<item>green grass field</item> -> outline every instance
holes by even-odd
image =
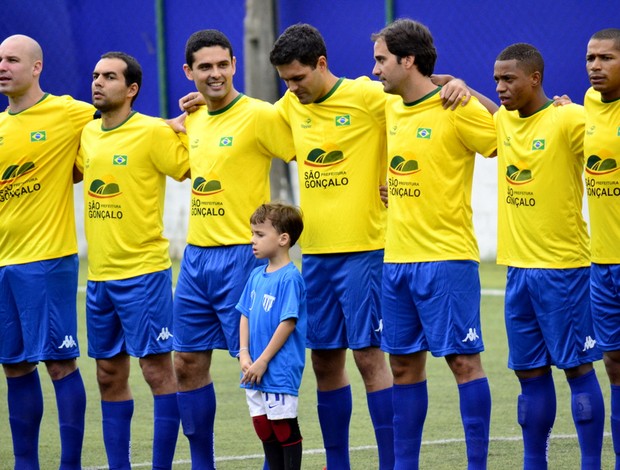
[[[484,262],[481,268],[483,290],[482,305],[483,334],[486,346],[483,363],[490,381],[493,403],[489,468],[501,470],[522,468],[521,432],[516,420],[516,400],[519,390],[517,379],[506,367],[507,350],[503,319],[503,291],[506,269]],[[214,355],[212,372],[218,400],[215,435],[216,457],[219,470],[262,469],[262,448],[254,432],[248,415],[244,394],[238,387],[238,364],[227,353],[218,351]],[[424,431],[421,462],[422,469],[443,470],[466,468],[462,426],[460,421],[457,388],[444,360],[428,357],[429,409]],[[84,294],[80,293],[78,301],[80,316],[80,339],[83,355],[79,363],[87,389],[87,420],[82,465],[90,470],[107,468],[101,433],[100,403],[95,376],[95,361],[85,356]],[[550,469],[579,469],[579,450],[570,411],[570,395],[563,373],[554,370],[559,405],[549,453]],[[348,365],[353,391],[354,409],[350,432],[351,460],[353,469],[362,470],[377,468],[376,450],[362,382],[350,358]],[[134,468],[150,468],[152,425],[152,398],[140,372],[137,362],[132,362],[132,387],[136,404],[132,426],[132,459]],[[315,381],[308,361],[300,394],[299,420],[304,440],[303,468],[321,470],[325,462],[316,411]],[[40,438],[40,459],[43,470],[58,468],[59,444],[53,388],[45,370],[41,367],[40,372],[44,389],[45,409]],[[11,469],[13,461],[6,403],[6,381],[0,380],[0,430],[0,470]],[[175,469],[190,469],[188,444],[180,432],[175,459]],[[603,453],[603,469],[613,468],[614,458],[607,419]],[[602,363],[597,363],[596,369],[609,408],[609,387]]]

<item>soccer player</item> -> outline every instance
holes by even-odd
[[[354,80],[336,77],[328,67],[326,46],[320,32],[308,24],[297,24],[286,29],[276,41],[269,58],[289,89],[275,105],[292,130],[298,167],[301,208],[304,214],[305,229],[301,239],[302,271],[308,294],[308,347],[312,349],[312,363],[317,382],[318,413],[329,470],[349,469],[348,434],[352,408],[351,387],[345,370],[346,350],[350,348],[365,385],[369,410],[378,444],[380,469],[391,469],[393,465],[392,400],[392,378],[383,353],[379,348],[382,328],[380,309],[380,289],[385,229],[385,208],[379,196],[378,186],[385,183],[385,125],[384,110],[385,96],[379,84],[363,77]]]
[[[43,360],[54,385],[58,410],[61,447],[60,470],[81,469],[81,452],[83,439],[86,398],[83,381],[76,362],[78,356],[76,303],[78,267],[76,230],[74,217],[72,173],[82,129],[92,117],[95,110],[91,105],[75,100],[68,96],[54,96],[42,91],[39,80],[43,67],[43,55],[40,45],[29,36],[16,35],[6,38],[0,45],[0,92],[9,98],[9,108],[0,114],[0,300],[0,360],[7,378],[9,419],[13,441],[15,468],[39,469],[38,448],[39,429],[43,413],[43,399],[37,366]]]
[[[233,358],[238,354],[240,312],[235,308],[250,272],[260,263],[253,255],[247,221],[256,208],[270,199],[269,174],[272,157],[278,157],[289,162],[295,155],[289,129],[271,104],[244,95],[234,88],[235,59],[229,39],[217,30],[202,30],[191,35],[186,45],[184,70],[188,79],[193,81],[207,104],[187,117],[185,125],[190,146],[189,153],[192,181],[192,188],[188,237],[174,299],[174,333],[175,367],[179,384],[178,402],[184,433],[189,440],[193,469],[214,469],[213,434],[216,403],[214,386],[209,372],[213,349],[227,349]]]
[[[495,115],[498,150],[498,245],[497,262],[508,266],[505,304],[505,318],[509,348],[509,366],[520,380],[521,392],[518,401],[518,420],[523,432],[525,469],[547,469],[548,446],[556,410],[556,395],[550,366],[554,365],[564,371],[571,390],[571,408],[581,450],[581,469],[600,469],[604,419],[604,405],[601,390],[592,365],[601,355],[593,329],[590,308],[590,266],[587,227],[582,215],[584,111],[582,107],[574,104],[556,107],[543,90],[544,63],[540,52],[530,44],[518,43],[508,47],[499,54],[494,65],[494,77],[501,106]]]
[[[395,470],[418,469],[422,432],[428,405],[425,365],[427,352],[445,358],[458,384],[461,415],[465,433],[469,470],[486,468],[488,449],[491,400],[489,385],[481,364],[480,353],[483,349],[480,314],[479,254],[472,223],[471,194],[475,154],[494,155],[496,139],[492,116],[476,99],[452,111],[443,109],[439,87],[430,81],[437,55],[431,34],[423,24],[407,19],[400,19],[373,35],[375,64],[373,71],[390,95],[386,107],[389,206],[382,288],[383,326],[382,349],[389,353],[393,376]]]
[[[611,425],[613,445],[616,456],[615,469],[620,470],[620,254],[620,172],[620,53],[620,29],[611,28],[599,31],[593,35],[587,45],[586,68],[592,86],[587,92],[584,99],[585,122],[584,152],[586,160],[586,175],[591,237],[591,290],[592,312],[597,345],[603,352],[604,360],[611,387]]]
[[[82,134],[80,151],[76,166],[84,175],[84,213],[86,238],[88,245],[88,279],[86,303],[89,356],[96,358],[97,377],[101,398],[104,442],[110,468],[130,469],[130,430],[134,404],[129,384],[130,356],[138,357],[142,373],[154,397],[153,469],[171,469],[179,428],[179,417],[176,394],[177,388],[172,359],[172,282],[168,240],[163,237],[163,217],[166,175],[182,181],[189,170],[188,153],[180,139],[164,121],[137,113],[132,107],[141,88],[142,70],[136,59],[122,52],[110,52],[101,56],[92,73],[92,97],[94,106],[101,112],[101,119],[87,124]]]
[[[305,285],[300,273],[290,259],[289,250],[297,241],[303,229],[302,216],[296,208],[285,204],[269,203],[260,206],[251,217],[252,245],[256,259],[268,259],[268,265],[254,268],[236,307],[241,312],[239,360],[242,373],[241,386],[246,388],[246,397],[255,430],[262,442],[269,469],[297,470],[301,468],[302,452],[302,440],[297,417],[298,398],[305,361],[306,325],[306,298]]]

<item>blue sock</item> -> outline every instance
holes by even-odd
[[[398,385],[393,385],[393,401],[394,419],[393,423],[395,464],[393,470],[418,470],[423,428],[428,408],[428,399],[427,382],[425,380],[416,384]]]
[[[611,427],[613,446],[615,454],[615,470],[620,470],[620,386],[611,384]]]
[[[367,398],[368,406],[375,434],[378,447],[379,463],[379,469],[393,469],[394,463],[394,457],[393,408],[392,387],[383,390],[367,393]]]
[[[103,438],[109,466],[109,470],[131,470],[130,457],[131,445],[130,436],[131,420],[134,409],[134,401],[131,400],[117,402],[101,401],[102,415]]]
[[[84,434],[86,402],[86,394],[82,378],[79,369],[59,380],[53,381],[57,403],[61,445],[61,455],[60,470],[81,470],[81,456]]]
[[[349,427],[352,410],[352,397],[350,385],[348,385],[339,389],[331,391],[317,391],[317,410],[326,454],[327,468],[330,470],[350,469],[350,465],[348,443],[349,445]]]
[[[486,377],[477,379],[458,385],[460,401],[460,410],[464,429],[467,452],[468,470],[486,470],[487,464],[491,408],[491,395],[488,380]]]
[[[594,369],[582,376],[568,380],[571,391],[571,408],[581,451],[581,469],[600,469],[605,415],[603,396]]]
[[[198,468],[202,470],[215,470],[214,443],[213,438],[216,407],[216,397],[213,382],[205,387],[195,390],[177,393],[178,405],[184,434],[189,440],[192,468]]]
[[[157,470],[171,469],[175,451],[178,436],[180,419],[177,401],[177,393],[161,395],[154,396],[154,427],[152,469]]]
[[[547,453],[550,436],[555,418],[557,405],[553,378],[551,372],[542,376],[530,379],[520,379],[522,392],[518,400],[518,421],[522,428],[524,447],[524,470],[547,469]]]
[[[36,368],[34,371],[21,377],[7,378],[7,387],[9,418],[12,435],[16,469],[39,470],[38,451],[39,433],[40,425],[43,414],[43,396],[38,372]]]

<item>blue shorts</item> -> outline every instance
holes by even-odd
[[[380,296],[383,249],[374,251],[341,254],[307,255],[302,256],[302,273],[307,289],[307,307],[308,313],[307,348],[322,350],[348,348],[355,350],[372,346],[379,347],[381,330]]]
[[[508,368],[515,370],[526,370],[553,365],[561,369],[571,368],[601,359],[602,354],[596,343],[590,308],[590,267],[570,269],[540,269],[508,267],[505,302],[505,319],[509,350]]]
[[[0,267],[0,345],[0,363],[13,364],[26,361],[32,363],[48,360],[65,360],[79,357],[79,348],[77,342],[77,314],[76,303],[78,276],[78,258],[76,254],[64,257],[35,262]]]
[[[452,354],[476,354],[484,350],[480,319],[480,296],[479,263],[472,261],[440,261],[436,262],[404,263],[385,263],[383,273],[383,326],[382,349],[390,354],[403,355],[429,350],[436,358]]]
[[[87,286],[86,305],[88,348],[88,356],[98,359],[106,359],[111,358],[122,352],[141,358],[148,355],[172,352],[172,292],[171,269],[121,280],[105,281],[88,281]]]
[[[591,269],[591,294],[592,317],[596,336],[597,344],[602,351],[615,351],[620,350],[620,265],[616,264],[611,265],[603,264],[592,264]]]
[[[233,357],[237,355],[239,346],[239,331],[240,313],[235,307],[239,300],[244,287],[251,272],[255,267],[266,263],[266,260],[257,260],[253,254],[251,245],[239,245],[215,247],[201,247],[189,245],[185,249],[174,297],[174,350],[182,352],[195,352],[226,348]]]

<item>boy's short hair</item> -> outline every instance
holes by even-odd
[[[287,233],[290,238],[290,247],[294,246],[303,231],[303,221],[300,209],[291,205],[277,202],[263,204],[257,208],[250,218],[250,224],[259,224],[269,220],[279,234]]]

